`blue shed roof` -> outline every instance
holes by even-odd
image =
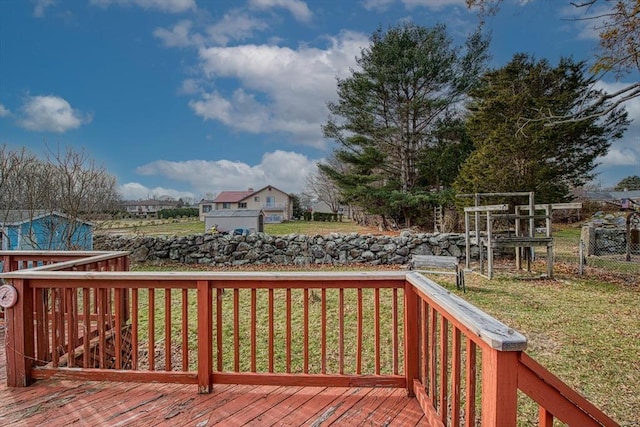
[[[16,226],[22,224],[48,216],[57,216],[66,218],[70,217],[62,212],[45,210],[9,210],[0,215],[0,225],[5,226]],[[75,220],[93,226],[93,223],[79,219]]]

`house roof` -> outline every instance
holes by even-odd
[[[58,211],[40,210],[9,210],[2,213],[0,219],[0,225],[19,225],[25,223],[51,215],[67,218],[70,216]],[[78,219],[78,221],[85,223],[92,226],[91,222]]]
[[[256,191],[251,190],[245,191],[224,191],[219,194],[213,201],[215,203],[236,203],[244,200],[250,197],[255,194],[259,193],[266,189],[270,188],[278,191],[288,196],[289,194],[271,185],[268,185]],[[199,203],[203,203],[202,201]]]
[[[634,199],[632,200],[640,199],[640,190],[633,190],[631,191],[606,191],[590,192],[586,192],[586,197],[591,200],[604,201],[619,201],[623,199]]]
[[[232,210],[225,209],[221,210],[217,210],[209,212],[204,216],[209,217],[214,217],[218,218],[225,217],[257,217],[264,213],[260,210],[246,210],[248,209]]]
[[[140,205],[159,206],[174,206],[179,203],[176,201],[163,200],[153,199],[148,200],[126,201],[123,202],[125,206],[136,206]]]
[[[238,202],[248,197],[254,193],[254,191],[223,191],[215,198],[213,202],[218,203],[233,203]]]

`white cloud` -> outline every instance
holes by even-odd
[[[439,10],[445,7],[452,6],[457,6],[466,7],[465,0],[401,0],[405,7],[409,9],[420,6],[426,7],[435,10]]]
[[[195,36],[190,35],[190,32],[192,25],[191,21],[187,20],[182,20],[176,24],[170,29],[160,28],[156,28],[153,33],[153,35],[161,40],[166,47],[184,47],[191,46],[198,43],[200,40]]]
[[[232,40],[244,40],[253,36],[255,31],[265,31],[269,26],[263,21],[253,17],[241,10],[236,9],[230,11],[224,15],[220,21],[207,27],[206,31],[211,41],[218,45],[227,45]]]
[[[91,122],[92,116],[81,112],[72,108],[70,104],[65,99],[55,96],[38,96],[28,97],[21,108],[18,120],[18,124],[25,129],[33,131],[46,131],[62,133],[68,130],[78,128],[83,124]]]
[[[180,13],[192,10],[196,10],[197,8],[195,0],[90,0],[91,4],[96,6],[107,7],[113,4],[121,6],[137,6],[146,9],[153,9],[169,13]]]
[[[34,16],[39,18],[44,17],[46,8],[47,8],[55,4],[55,0],[31,0],[34,4],[34,9],[33,14]]]
[[[316,167],[317,160],[312,160],[299,153],[278,150],[264,154],[260,164],[250,165],[242,162],[225,160],[208,161],[204,160],[192,160],[179,162],[162,160],[155,161],[136,168],[138,174],[146,176],[161,176],[177,182],[187,182],[194,191],[198,192],[196,199],[206,193],[218,193],[222,191],[243,190],[250,188],[258,189],[267,185],[272,185],[286,192],[297,193],[304,187],[305,179]],[[142,192],[140,184],[131,183],[126,185],[130,194],[136,191]]]
[[[5,107],[4,105],[0,104],[0,117],[7,117],[11,115],[11,114],[10,110]]]
[[[119,186],[118,191],[123,200],[142,200],[154,198],[158,199],[164,196],[168,196],[174,199],[187,198],[195,199],[193,193],[186,191],[182,191],[174,189],[161,187],[147,187],[142,184],[135,182],[132,182]]]
[[[396,0],[364,0],[361,5],[367,10],[385,11],[389,9],[389,8]]]
[[[310,21],[312,17],[312,13],[305,2],[298,0],[250,0],[249,4],[253,7],[259,9],[269,9],[277,7],[283,8],[287,10],[299,21],[306,22]]]
[[[640,96],[622,103],[625,108],[631,122],[622,138],[613,142],[608,154],[596,160],[600,163],[599,170],[613,170],[617,168],[628,166],[636,169],[636,173],[640,173]],[[598,81],[595,86],[596,89],[600,89],[607,93],[615,93],[631,83],[621,82],[610,82]]]
[[[350,68],[356,67],[354,58],[360,54],[361,48],[369,44],[368,37],[360,33],[344,32],[337,37],[329,39],[329,45],[325,49],[304,46],[294,49],[286,47],[263,45],[250,45],[203,48],[199,50],[200,69],[204,77],[213,81],[217,78],[237,79],[237,88],[228,93],[217,91],[203,94],[200,99],[192,100],[189,105],[196,114],[207,120],[217,120],[237,130],[255,133],[263,132],[276,133],[281,132],[290,135],[293,142],[319,147],[326,143],[322,138],[321,126],[328,117],[326,102],[336,100],[336,76],[344,77],[351,74]]]

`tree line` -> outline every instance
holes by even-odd
[[[606,98],[603,92],[594,88],[594,77],[587,74],[586,62],[565,57],[556,64],[519,52],[503,67],[492,69],[487,68],[489,39],[478,30],[470,34],[463,46],[455,46],[444,25],[426,27],[405,23],[373,33],[369,46],[363,49],[350,76],[337,79],[338,102],[327,103],[331,115],[323,127],[324,136],[336,143],[332,156],[318,165],[318,172],[307,180],[307,189],[321,188],[330,205],[346,204],[382,218],[383,224],[391,222],[405,226],[426,225],[434,206],[455,204],[455,193],[508,192],[535,192],[537,202],[559,202],[570,198],[571,191],[593,179],[597,158],[607,153],[612,141],[622,137],[629,122],[626,111]],[[549,116],[564,117],[575,115],[579,110],[581,119],[550,123]]]

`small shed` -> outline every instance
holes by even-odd
[[[43,210],[10,210],[0,212],[0,218],[1,250],[92,250],[93,244],[93,223],[75,218],[71,218],[62,212]]]
[[[237,228],[243,228],[248,229],[253,232],[264,232],[264,214],[262,210],[249,210],[245,209],[233,210],[223,209],[221,210],[215,210],[211,211],[205,215],[205,231],[209,230],[215,225],[218,232],[230,232]]]

